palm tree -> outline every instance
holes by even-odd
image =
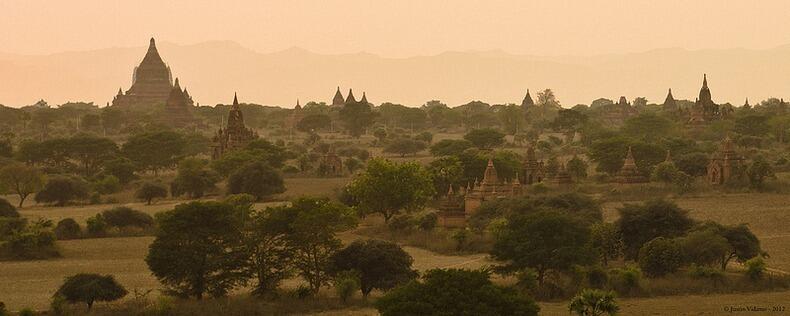
[[[619,310],[619,308],[615,300],[615,293],[610,291],[609,292],[593,289],[584,289],[572,299],[569,305],[570,312],[575,312],[577,315],[584,316],[616,315]]]

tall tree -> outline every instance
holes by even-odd
[[[575,265],[590,263],[593,259],[593,254],[588,246],[590,232],[585,223],[567,215],[554,211],[542,211],[526,215],[516,214],[509,216],[505,228],[497,235],[491,255],[496,259],[507,262],[503,266],[504,271],[517,272],[530,268],[536,271],[539,284],[543,283],[547,271],[566,271]]]
[[[288,242],[293,251],[291,255],[294,265],[300,276],[307,281],[313,292],[317,293],[320,287],[329,283],[329,266],[332,255],[342,247],[342,242],[335,236],[339,232],[350,229],[356,226],[357,220],[351,209],[341,204],[329,201],[328,199],[304,198],[292,201],[292,205],[284,208],[290,219],[288,227]]]
[[[29,195],[38,191],[44,186],[44,178],[43,173],[34,167],[25,165],[21,163],[12,163],[0,169],[0,187],[4,186],[19,196],[19,202],[18,207],[22,207],[24,202]]]
[[[351,136],[357,138],[363,134],[367,128],[371,126],[375,120],[376,114],[371,108],[370,105],[358,102],[351,102],[345,104],[343,108],[340,111],[340,118],[344,123],[346,129]]]
[[[374,158],[369,161],[365,171],[355,177],[349,186],[349,191],[359,203],[357,207],[362,214],[378,213],[384,216],[386,222],[395,215],[403,211],[410,211],[422,208],[425,204],[434,194],[433,184],[427,171],[419,165],[413,162],[397,163],[382,158]]]
[[[360,286],[363,296],[367,297],[373,289],[388,290],[417,276],[417,272],[411,269],[413,261],[412,257],[396,244],[385,241],[371,239],[364,241],[355,241],[335,254],[332,258],[332,272],[337,273],[350,270],[357,272],[360,279]]]
[[[157,217],[158,229],[145,260],[153,274],[171,291],[180,295],[191,296],[200,299],[206,294],[216,297],[223,296],[246,279],[247,275],[245,264],[247,258],[242,241],[242,216],[237,208],[231,205],[217,202],[191,202],[178,205],[173,210],[161,213]]]
[[[161,170],[171,168],[183,157],[186,146],[186,142],[181,134],[170,131],[159,131],[133,135],[122,145],[122,151],[125,156],[137,164],[140,169],[154,171],[155,173]]]

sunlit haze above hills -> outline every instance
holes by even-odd
[[[68,101],[91,101],[102,105],[111,100],[118,88],[129,89],[133,69],[143,56],[150,37],[157,37],[162,56],[200,104],[228,103],[236,90],[245,102],[290,107],[297,101],[329,101],[336,87],[355,89],[355,94],[366,91],[372,103],[393,102],[416,107],[434,98],[455,106],[474,99],[492,103],[519,103],[526,90],[553,89],[564,106],[590,102],[594,99],[643,96],[660,104],[670,87],[678,98],[695,99],[703,73],[708,73],[714,100],[739,105],[747,98],[790,97],[790,27],[790,3],[783,1],[658,1],[250,1],[219,3],[204,1],[16,1],[0,0],[0,104],[17,107],[31,104],[42,98],[54,105]]]

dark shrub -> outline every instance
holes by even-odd
[[[649,277],[660,277],[670,273],[676,272],[680,266],[682,261],[681,249],[676,241],[662,237],[658,237],[644,244],[639,252],[638,261],[640,269]]]
[[[74,219],[70,218],[66,218],[58,222],[54,230],[54,232],[58,240],[76,239],[81,237],[82,233],[81,227],[79,225]]]
[[[114,301],[123,297],[128,293],[125,288],[121,285],[110,275],[103,276],[96,274],[76,274],[65,279],[64,283],[55,294],[63,297],[67,302],[76,303],[85,303],[89,310],[95,301]]]
[[[107,224],[102,214],[101,213],[87,219],[87,231],[89,235],[94,237],[98,237],[106,235],[107,231]]]
[[[88,198],[88,185],[82,180],[77,178],[60,176],[50,178],[42,190],[36,194],[35,199],[36,202],[45,203],[49,203],[61,206],[72,200],[83,200]]]
[[[15,207],[6,200],[1,198],[0,199],[0,217],[12,217],[17,218],[20,216]]]
[[[5,239],[5,237],[9,236],[15,231],[21,230],[25,228],[26,224],[26,220],[24,218],[14,217],[0,217],[0,240]]]
[[[143,228],[147,228],[152,226],[154,222],[153,218],[149,214],[126,207],[117,207],[112,209],[106,210],[101,213],[105,223],[109,226],[121,228],[131,226]]]
[[[51,231],[34,227],[28,227],[27,229],[19,231],[14,231],[11,235],[7,237],[6,242],[0,245],[0,258],[16,260],[21,260],[44,259],[58,256],[59,254],[55,247],[55,235]]]

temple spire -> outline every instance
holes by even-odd
[[[180,91],[181,87],[180,89],[179,78],[177,77],[175,78],[174,89],[179,89]]]
[[[525,96],[522,102],[522,107],[529,107],[534,105],[534,101],[531,96],[530,93],[529,89],[528,88]]]
[[[367,104],[368,104],[368,102],[366,96],[366,92],[363,91],[363,95],[360,101],[360,103]]]
[[[353,94],[353,93],[352,89],[349,89],[349,92],[345,101],[345,103],[355,103],[357,102]]]
[[[486,169],[485,168],[484,177],[482,183],[490,184],[494,184],[498,183],[498,178],[496,170],[494,166],[493,161],[491,158],[489,158]]]
[[[236,108],[239,106],[239,105],[237,97],[237,93],[235,92],[234,93],[233,107]]]
[[[703,89],[707,89],[708,87],[707,81],[706,74],[702,75],[704,76],[703,79]]]

